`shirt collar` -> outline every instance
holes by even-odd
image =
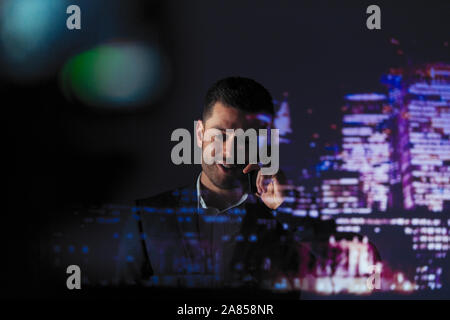
[[[208,207],[206,204],[202,196],[201,195],[201,185],[200,178],[202,173],[200,173],[197,179],[196,185],[198,202],[198,208],[209,209],[213,209],[216,213],[220,214],[227,211],[228,210],[238,206],[242,204],[248,197],[248,193],[245,193],[238,202],[222,210],[216,209],[218,208]]]

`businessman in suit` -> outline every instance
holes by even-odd
[[[189,287],[229,287],[252,286],[271,289],[277,281],[290,281],[293,277],[305,272],[313,259],[307,249],[295,241],[296,236],[287,230],[277,217],[277,210],[284,205],[287,191],[286,180],[281,171],[270,175],[264,175],[256,163],[232,164],[227,163],[233,140],[225,138],[219,160],[209,165],[202,160],[201,171],[188,186],[165,192],[156,196],[136,201],[136,205],[124,231],[118,257],[117,283],[123,285]],[[240,77],[230,77],[218,81],[207,92],[201,120],[196,123],[196,143],[203,151],[212,142],[205,138],[205,131],[211,129],[225,133],[226,129],[269,129],[273,123],[274,107],[270,93],[260,84],[253,80]],[[256,190],[251,190],[248,174],[253,171],[256,177]]]

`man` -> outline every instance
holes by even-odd
[[[202,150],[201,172],[193,178],[190,185],[137,201],[130,212],[130,206],[108,206],[83,213],[83,209],[75,212],[74,220],[81,222],[80,228],[73,228],[78,222],[71,223],[68,231],[56,233],[57,243],[53,246],[46,245],[42,256],[53,256],[56,265],[78,264],[83,272],[83,286],[90,288],[113,286],[127,287],[224,288],[247,287],[274,290],[290,291],[297,299],[300,288],[311,291],[315,288],[314,276],[327,277],[337,269],[338,263],[345,264],[335,245],[343,236],[334,235],[334,225],[332,220],[323,221],[319,219],[295,217],[285,213],[290,205],[286,196],[293,198],[282,172],[278,170],[268,175],[266,169],[274,163],[267,163],[262,168],[251,160],[251,138],[244,147],[244,162],[236,161],[240,152],[232,153],[238,130],[271,128],[274,110],[271,96],[264,87],[251,79],[233,77],[218,81],[208,90],[201,120],[196,123],[196,143]],[[63,241],[70,241],[69,252],[65,253],[60,248]],[[225,138],[218,145],[215,132]],[[255,173],[255,187],[249,178],[251,172]],[[353,239],[355,234],[347,234],[346,238]],[[59,270],[51,274],[65,274]],[[101,225],[101,230],[95,229],[97,224]],[[111,262],[113,258],[117,263],[115,267]],[[237,150],[243,147],[237,142]],[[212,156],[215,162],[207,161]],[[213,146],[211,153],[205,152]],[[120,227],[125,220],[126,227]],[[327,244],[333,239],[331,247]],[[66,283],[58,279],[57,283]],[[174,291],[169,291],[170,298]]]
[[[274,113],[274,107],[270,93],[260,84],[253,80],[240,77],[231,77],[220,80],[208,90],[201,120],[196,123],[196,143],[203,151],[215,141],[205,138],[207,130],[216,130],[225,136],[221,150],[215,150],[212,155],[218,160],[209,165],[203,157],[202,170],[191,186],[163,193],[157,196],[137,201],[134,215],[125,231],[119,255],[118,279],[120,284],[201,287],[220,287],[248,285],[270,288],[281,278],[289,274],[295,274],[299,269],[299,247],[294,244],[293,237],[275,218],[275,210],[283,204],[285,195],[283,174],[279,171],[275,174],[264,175],[258,164],[248,162],[248,152],[246,152],[246,161],[243,165],[231,160],[236,153],[231,153],[236,138],[226,133],[226,129],[270,129]],[[256,190],[250,190],[248,173],[256,172]]]

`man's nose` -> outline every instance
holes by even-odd
[[[234,159],[236,155],[236,153],[234,149],[235,143],[236,138],[234,134],[227,135],[223,143],[223,155],[225,159]]]

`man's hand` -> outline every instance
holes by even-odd
[[[246,174],[251,171],[258,170],[256,182],[257,190],[256,196],[260,197],[266,206],[273,210],[277,209],[285,200],[284,192],[285,188],[285,176],[280,169],[277,174],[273,175],[262,175],[259,164],[249,164],[244,168],[243,173]]]

